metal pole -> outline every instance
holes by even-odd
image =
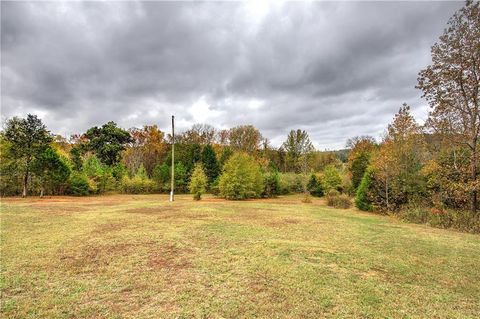
[[[170,201],[173,202],[174,200],[174,147],[175,143],[174,124],[174,117],[172,114],[172,150],[171,169],[171,184]]]

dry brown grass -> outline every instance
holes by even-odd
[[[190,196],[178,196],[174,203],[170,203],[165,195],[114,195],[102,197],[78,198],[73,197],[12,199],[3,199],[1,214],[1,274],[0,287],[2,295],[1,316],[7,318],[236,318],[241,317],[274,318],[405,318],[475,318],[480,310],[479,236],[406,224],[385,216],[378,216],[351,210],[337,210],[326,207],[321,199],[312,198],[312,204],[301,203],[301,196],[289,196],[272,199],[231,202],[206,196],[201,202],[194,202]]]

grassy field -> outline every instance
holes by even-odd
[[[196,203],[188,196],[178,196],[176,202],[170,204],[165,195],[114,195],[88,198],[3,199],[1,207],[1,318],[323,318],[477,318],[480,313],[480,236],[401,223],[391,218],[349,210],[330,209],[317,199],[310,204],[302,204],[299,197],[292,196],[269,200],[231,202],[210,198]]]

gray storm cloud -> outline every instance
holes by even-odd
[[[301,128],[308,131],[317,148],[342,148],[347,138],[362,134],[379,135],[404,101],[409,103],[418,117],[424,119],[428,111],[419,91],[414,88],[418,71],[430,62],[430,47],[442,32],[449,17],[461,6],[462,2],[399,2],[391,3],[321,2],[289,3],[267,2],[228,3],[210,2],[77,2],[67,3],[1,2],[1,110],[2,120],[15,115],[38,114],[52,131],[64,135],[83,132],[89,127],[111,120],[126,128],[146,124],[156,124],[168,130],[169,116],[175,114],[180,128],[185,129],[196,122],[205,122],[221,128],[244,124],[253,124],[276,145],[280,144],[290,129]]]

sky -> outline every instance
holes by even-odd
[[[462,6],[462,2],[306,2],[257,1],[247,2],[9,2],[1,1],[1,120],[30,113],[37,114],[52,132],[67,136],[113,120],[124,128],[156,124],[163,130],[170,130],[171,114],[176,116],[176,129],[182,131],[197,123],[208,123],[219,129],[248,124],[255,125],[273,146],[280,146],[291,129],[305,129],[318,150],[344,148],[347,138],[359,135],[370,135],[379,139],[403,102],[408,103],[420,123],[426,119],[429,109],[419,90],[415,88],[419,71],[431,63],[430,48],[442,33],[450,16]]]

